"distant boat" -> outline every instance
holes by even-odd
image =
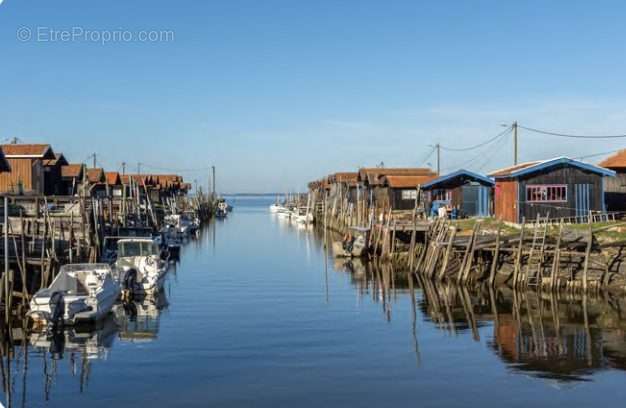
[[[54,325],[71,325],[86,322],[94,322],[102,319],[110,312],[120,293],[120,285],[109,264],[99,263],[101,264],[70,264],[62,266],[57,276],[49,287],[38,291],[33,297],[30,303],[29,317],[38,325],[47,323]]]

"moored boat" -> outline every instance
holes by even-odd
[[[152,293],[159,290],[162,286],[167,270],[167,259],[163,259],[163,253],[159,247],[152,239],[144,238],[131,238],[118,241],[118,252],[116,266],[120,272],[121,277],[122,287],[125,291],[135,295]]]
[[[37,292],[31,300],[28,315],[38,327],[46,323],[54,325],[68,325],[93,322],[103,319],[110,311],[120,294],[119,283],[110,265],[102,263],[100,264],[69,264],[62,267],[50,286]]]

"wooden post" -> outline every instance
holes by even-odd
[[[445,276],[445,273],[447,269],[448,263],[453,250],[453,244],[456,237],[457,229],[456,227],[452,227],[451,232],[448,238],[448,242],[446,250],[445,257],[443,263],[439,272],[438,279],[442,281]]]
[[[554,291],[557,283],[556,280],[560,265],[560,250],[561,242],[563,231],[563,222],[562,219],[559,228],[559,233],[557,239],[554,253],[553,258],[553,263],[551,271],[550,283],[550,287],[551,291]]]
[[[525,219],[523,219],[522,222],[520,234],[519,239],[519,243],[516,256],[514,269],[513,282],[513,286],[515,289],[518,285],[519,274],[523,248],[524,239],[524,235]]]
[[[493,289],[495,282],[495,278],[497,270],[497,266],[499,258],[500,251],[501,229],[501,225],[499,222],[496,239],[495,250],[493,256],[492,263],[490,271],[489,283],[489,287]]]
[[[593,239],[593,235],[592,226],[593,225],[589,224],[588,235],[588,241],[585,256],[583,274],[583,290],[586,291],[588,286],[588,275],[587,277],[588,272],[589,260],[592,247]]]

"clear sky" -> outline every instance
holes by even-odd
[[[0,7],[0,139],[17,137],[26,142],[49,142],[73,161],[81,161],[94,151],[105,168],[118,170],[123,160],[133,169],[142,161],[145,171],[194,170],[216,165],[220,192],[254,192],[304,189],[306,182],[334,171],[349,170],[384,162],[386,166],[415,166],[436,161],[424,159],[435,142],[452,148],[472,145],[493,136],[514,120],[531,127],[574,133],[626,133],[626,4],[621,1],[331,1],[75,0],[4,0]],[[626,145],[626,140],[590,141],[550,138],[520,131],[520,160],[542,159],[562,155],[578,156],[609,151]],[[442,170],[452,170],[460,166],[486,171],[512,163],[512,141],[508,138],[480,150],[462,153],[442,152]],[[187,180],[207,183],[207,170],[182,172]],[[138,40],[140,33],[154,32],[166,38],[155,41]],[[54,32],[72,34],[71,39],[52,39]],[[117,33],[126,33],[124,39],[103,40]]]

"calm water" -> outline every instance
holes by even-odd
[[[410,281],[400,272],[354,262],[346,264],[325,257],[320,234],[296,228],[266,213],[270,200],[238,199],[232,217],[204,229],[199,239],[190,242],[183,250],[181,262],[170,272],[165,291],[156,301],[139,304],[107,321],[97,333],[68,333],[56,339],[33,337],[22,343],[16,330],[11,363],[3,367],[3,376],[10,384],[12,406],[168,407],[215,406],[307,407],[336,406],[530,406],[584,406],[622,403],[626,396],[626,318],[621,311],[626,302],[605,296],[589,298],[547,297],[503,291],[482,293]],[[9,397],[5,386],[3,402]]]

